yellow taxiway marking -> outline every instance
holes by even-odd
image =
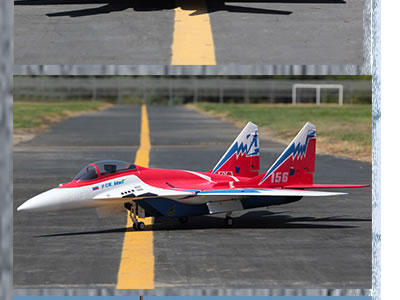
[[[175,9],[175,24],[172,47],[172,54],[171,65],[216,65],[214,44],[209,15],[208,14],[207,5],[205,0],[198,0],[186,1],[184,4],[184,0],[177,1],[179,7]]]
[[[130,231],[125,233],[118,276],[116,289],[154,289],[154,265],[153,242],[153,231]],[[136,154],[135,164],[145,167],[149,167],[149,157],[151,148],[149,130],[149,125],[146,106],[142,104],[140,146]],[[152,217],[139,220],[150,226],[152,223]],[[127,228],[132,228],[132,222],[128,213],[127,220]]]

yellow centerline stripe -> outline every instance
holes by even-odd
[[[153,241],[153,231],[127,231],[125,234],[122,250],[121,259],[116,289],[154,289],[154,264]],[[136,154],[135,164],[145,167],[149,167],[149,158],[151,146],[150,141],[148,116],[146,106],[142,104],[141,113],[141,123],[140,146]],[[150,226],[152,223],[152,217],[139,220]],[[128,213],[127,220],[127,227],[131,229],[133,225]]]
[[[175,24],[173,37],[171,65],[216,65],[214,44],[210,21],[208,13],[206,1],[204,0],[193,0],[189,2],[180,1],[178,0],[179,7],[175,9]]]

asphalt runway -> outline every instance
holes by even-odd
[[[183,22],[184,31],[189,38],[189,43],[180,47],[183,54],[193,52],[194,60],[189,63],[178,58],[175,64],[294,64],[298,65],[315,64],[346,64],[361,65],[363,57],[363,0],[251,0],[245,1],[199,0],[18,0],[15,3],[15,21],[14,56],[16,64],[171,64],[173,43],[179,43],[179,36],[174,38],[174,28]],[[214,53],[216,61],[205,62],[195,60],[208,51]],[[201,41],[206,30],[212,32],[213,40],[212,46],[207,40]],[[206,17],[199,23],[195,23],[199,17]],[[205,22],[211,24],[204,27]],[[184,19],[179,16],[186,15]]]
[[[305,198],[296,203],[236,214],[234,228],[225,228],[222,216],[208,216],[191,218],[188,224],[182,225],[175,220],[158,219],[153,226],[154,272],[154,288],[326,288],[371,289],[371,188],[349,190],[349,195],[323,198]],[[136,234],[130,229],[125,229],[126,216],[98,219],[94,209],[59,213],[16,213],[16,207],[33,195],[69,180],[89,162],[104,159],[134,160],[139,145],[140,107],[114,106],[105,111],[86,114],[63,121],[32,140],[14,147],[14,288],[70,287],[77,288],[100,287],[115,287],[119,265],[124,234]],[[212,168],[240,130],[228,123],[181,107],[149,106],[148,110],[151,142],[150,166],[204,171]],[[316,157],[316,183],[371,183],[371,164],[324,155]],[[261,168],[265,171],[281,152],[285,146],[261,139]]]

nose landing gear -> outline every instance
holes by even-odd
[[[137,208],[138,210],[137,204],[128,202],[127,201],[124,205],[124,206],[128,211],[129,209],[130,214],[129,214],[131,219],[133,223],[133,229],[140,231],[142,231],[145,229],[145,225],[143,222],[139,222],[139,221],[137,217]]]

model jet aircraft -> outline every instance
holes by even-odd
[[[258,126],[249,122],[225,153],[213,169],[207,172],[198,172],[182,170],[145,168],[128,162],[112,160],[107,160],[91,163],[81,170],[70,182],[61,184],[57,187],[31,198],[17,208],[18,211],[54,211],[85,208],[96,208],[100,216],[114,215],[129,212],[135,229],[142,230],[146,227],[138,218],[165,216],[178,219],[183,223],[187,222],[187,217],[222,213],[226,214],[225,222],[229,227],[234,223],[230,213],[234,211],[291,203],[299,200],[305,196],[327,196],[340,195],[345,193],[304,190],[316,188],[351,188],[364,187],[369,185],[313,184],[316,143],[316,129],[313,124],[307,123],[268,170],[259,175],[259,149]]]

